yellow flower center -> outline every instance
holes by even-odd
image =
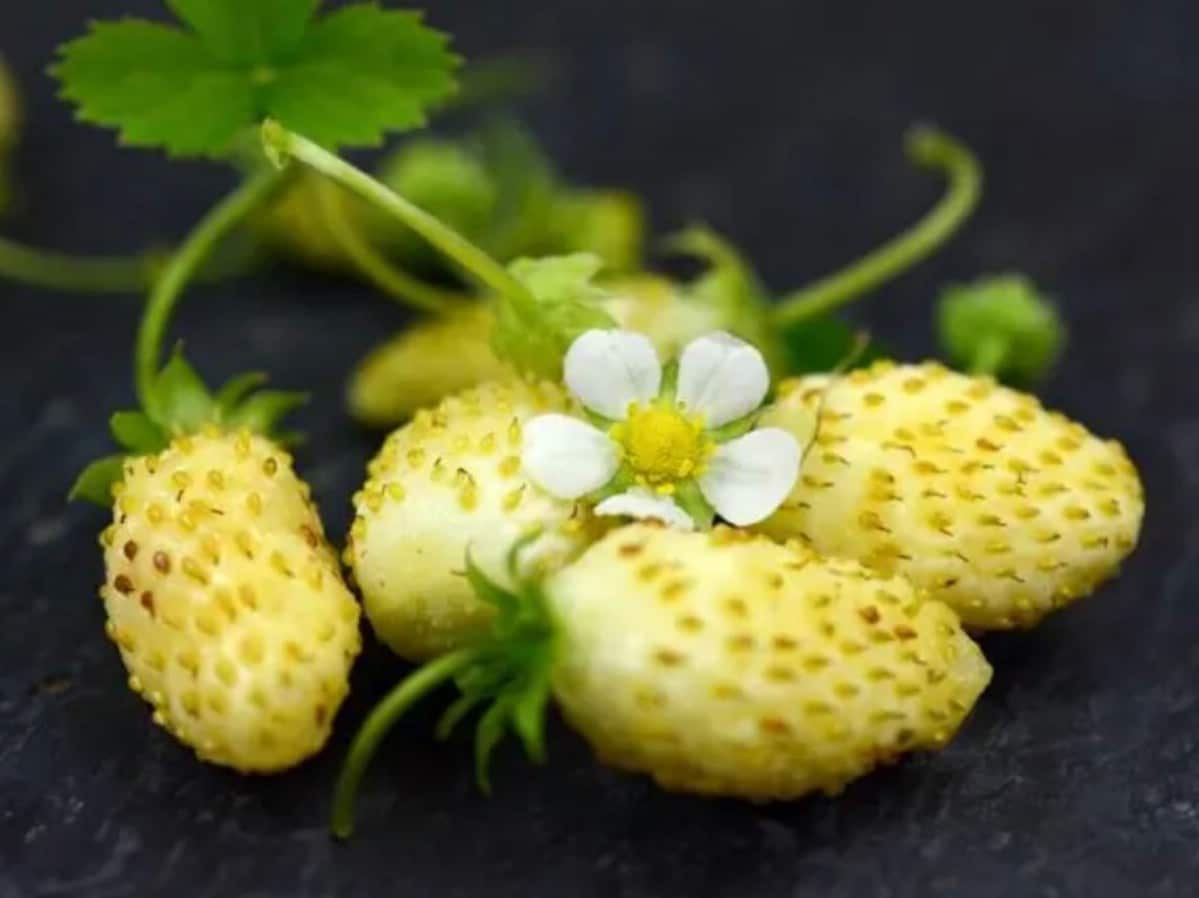
[[[676,482],[696,476],[702,472],[715,447],[704,432],[702,420],[697,417],[687,417],[671,404],[655,403],[642,407],[634,403],[630,408],[627,419],[611,428],[610,436],[622,447],[624,460],[640,484],[666,494],[674,492]]]

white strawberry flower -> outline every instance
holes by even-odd
[[[522,462],[529,479],[551,494],[567,500],[593,497],[597,514],[659,520],[684,530],[708,525],[714,514],[739,527],[766,519],[790,492],[800,472],[801,450],[794,436],[780,428],[752,429],[752,413],[760,407],[769,389],[769,374],[763,355],[753,346],[723,331],[707,334],[686,345],[677,365],[664,371],[651,341],[640,333],[618,330],[589,330],[574,341],[563,362],[566,387],[589,413],[590,422],[563,414],[545,414],[526,423]]]

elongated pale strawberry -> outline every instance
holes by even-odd
[[[495,317],[487,304],[477,302],[413,326],[373,349],[354,371],[348,390],[348,406],[355,418],[373,427],[399,424],[420,408],[434,406],[441,398],[485,382],[517,379],[514,371],[496,358],[489,343]],[[624,280],[612,286],[613,297],[600,305],[621,325],[648,335],[664,358],[674,358],[686,343],[703,333],[726,328],[730,323],[715,305],[681,298],[668,281],[652,277]]]
[[[154,706],[154,720],[207,760],[248,772],[272,772],[293,766],[322,748],[348,685],[348,671],[359,649],[358,605],[345,586],[305,484],[293,474],[290,457],[270,441],[243,431],[235,435],[208,428],[203,433],[175,438],[163,452],[125,459],[123,479],[115,486],[114,522],[102,534],[107,579],[101,591],[108,616],[107,632],[120,649],[132,689]]]
[[[880,576],[855,562],[823,558],[797,544],[782,545],[747,531],[686,532],[639,523],[610,531],[572,563],[541,581],[515,580],[512,592],[491,581],[468,558],[467,573],[478,594],[498,612],[487,637],[431,662],[395,688],[363,726],[351,750],[334,802],[333,831],[344,836],[351,831],[354,797],[366,765],[387,730],[413,701],[443,680],[453,676],[463,695],[447,711],[439,731],[444,735],[468,710],[484,705],[475,743],[480,784],[486,789],[488,755],[508,727],[536,760],[542,757],[544,709],[551,695],[605,763],[649,775],[666,788],[760,800],[791,799],[819,789],[832,795],[879,764],[912,750],[941,748],[952,737],[990,679],[991,669],[948,605],[924,598],[905,578]]]
[[[347,399],[350,412],[359,421],[373,427],[393,426],[405,420],[419,409],[433,406],[444,397],[486,382],[514,379],[514,372],[496,358],[488,343],[495,318],[485,303],[473,302],[404,330],[371,351],[356,368],[348,388]]]
[[[502,561],[514,541],[530,531],[545,531],[540,543],[546,562],[574,549],[587,526],[582,511],[539,490],[522,475],[520,457],[523,423],[534,415],[568,408],[564,393],[556,386],[514,382],[484,385],[449,398],[434,409],[419,412],[413,421],[394,432],[369,467],[369,479],[355,498],[356,515],[345,556],[364,598],[365,611],[378,636],[404,658],[427,658],[457,646],[487,623],[493,610],[477,598],[462,572],[467,549],[493,576],[502,577]]]
[[[856,558],[881,571],[900,573],[956,609],[968,626],[985,629],[1032,625],[1049,612],[1092,592],[1135,546],[1144,509],[1142,489],[1134,466],[1118,442],[1101,440],[1060,414],[1046,411],[1034,397],[949,371],[938,365],[898,366],[882,363],[839,379],[813,378],[784,383],[779,401],[762,422],[811,432],[818,415],[819,422],[796,487],[782,509],[758,528],[778,538],[800,538],[818,551]]]
[[[793,798],[818,788],[832,794],[882,761],[914,749],[938,749],[947,742],[990,679],[990,668],[947,605],[924,599],[904,578],[877,576],[853,562],[822,558],[796,545],[783,546],[727,528],[700,535],[640,525],[611,533],[545,584],[561,640],[553,673],[553,690],[568,719],[589,740],[605,763],[651,774],[661,785],[682,790],[760,799]]]

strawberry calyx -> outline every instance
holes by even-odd
[[[271,199],[284,182],[283,174],[268,170],[246,179],[203,217],[169,260],[149,295],[138,330],[134,358],[135,381],[141,409],[116,412],[110,420],[110,431],[124,451],[99,459],[87,467],[77,479],[68,497],[110,506],[112,486],[122,478],[125,458],[162,451],[175,437],[211,426],[231,430],[249,429],[282,443],[295,441],[296,434],[274,433],[283,416],[307,400],[305,394],[257,389],[265,380],[264,374],[250,373],[237,375],[213,394],[177,346],[165,364],[160,366],[163,342],[174,312],[187,285],[196,277],[221,241],[261,205]]]
[[[480,599],[496,610],[489,629],[467,646],[426,663],[395,686],[372,711],[355,736],[336,785],[330,829],[340,839],[352,834],[355,802],[363,776],[384,737],[414,703],[451,679],[461,693],[442,714],[435,732],[443,740],[471,713],[483,707],[475,732],[475,768],[477,785],[484,794],[490,794],[489,763],[495,748],[509,730],[517,736],[530,759],[539,764],[545,758],[544,719],[551,692],[551,678],[557,630],[541,580],[522,574],[519,562],[521,550],[539,535],[535,532],[514,544],[508,555],[508,574],[515,586],[509,590],[488,577],[467,553],[465,575]]]
[[[69,499],[84,499],[105,507],[111,505],[112,486],[122,478],[126,458],[155,454],[164,450],[174,438],[213,426],[231,432],[246,430],[265,436],[282,445],[291,445],[301,440],[299,433],[278,430],[283,417],[307,401],[307,393],[259,389],[267,380],[261,372],[248,372],[233,376],[215,393],[208,388],[177,346],[153,382],[150,394],[153,400],[143,408],[119,411],[110,416],[109,427],[113,439],[123,451],[94,461],[79,475],[69,495]]]

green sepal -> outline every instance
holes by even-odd
[[[222,418],[222,422],[231,429],[246,428],[256,433],[271,435],[286,415],[307,403],[310,395],[304,392],[290,391],[263,390],[249,396]]]
[[[111,484],[122,477],[120,462],[127,457],[154,454],[166,449],[174,437],[195,432],[210,424],[228,430],[249,429],[287,448],[303,441],[302,433],[277,430],[284,417],[307,400],[307,394],[272,390],[254,391],[267,380],[264,374],[254,372],[236,375],[226,382],[214,397],[182,352],[181,347],[177,347],[154,380],[150,394],[150,407],[143,410],[123,410],[112,415],[109,423],[113,439],[126,451],[125,455],[105,457],[89,465],[77,480],[69,495],[71,499],[82,498],[107,506],[111,504]]]
[[[77,478],[68,495],[68,501],[85,500],[106,508],[111,507],[113,486],[123,479],[126,455],[112,455],[97,460],[88,465]]]
[[[165,448],[169,441],[167,436],[159,426],[143,410],[117,411],[109,418],[110,431],[115,441],[123,448],[136,455],[155,453]]]
[[[260,372],[245,372],[231,377],[217,392],[214,399],[219,414],[223,417],[228,417],[247,396],[264,385],[268,379],[267,374]]]
[[[674,498],[677,505],[693,519],[697,529],[705,531],[711,529],[716,517],[716,511],[707,501],[695,480],[688,480],[678,485]]]
[[[518,304],[506,298],[497,304],[496,321],[492,339],[493,348],[499,357],[508,361],[521,373],[557,381],[561,379],[563,359],[573,341],[590,329],[615,329],[617,322],[597,303],[608,294],[592,282],[602,267],[602,261],[590,254],[518,260],[508,267],[513,277],[526,288],[533,304]]]
[[[723,444],[746,434],[753,428],[761,414],[755,410],[749,414],[729,422],[717,428],[705,432],[716,444]]]
[[[550,699],[555,627],[540,582],[520,576],[517,561],[521,550],[536,533],[517,543],[509,553],[509,571],[516,585],[510,590],[496,583],[467,555],[467,577],[479,598],[497,610],[490,631],[476,644],[477,660],[455,679],[461,695],[442,718],[438,730],[443,736],[472,709],[488,704],[476,728],[475,749],[476,780],[482,792],[490,793],[489,767],[491,756],[507,731],[514,732],[530,759],[540,762],[545,756],[544,725],[546,708]]]
[[[197,372],[184,357],[181,345],[177,345],[168,361],[156,378],[152,388],[152,407],[145,411],[158,425],[171,435],[193,432],[213,418],[214,406],[212,395]]]

